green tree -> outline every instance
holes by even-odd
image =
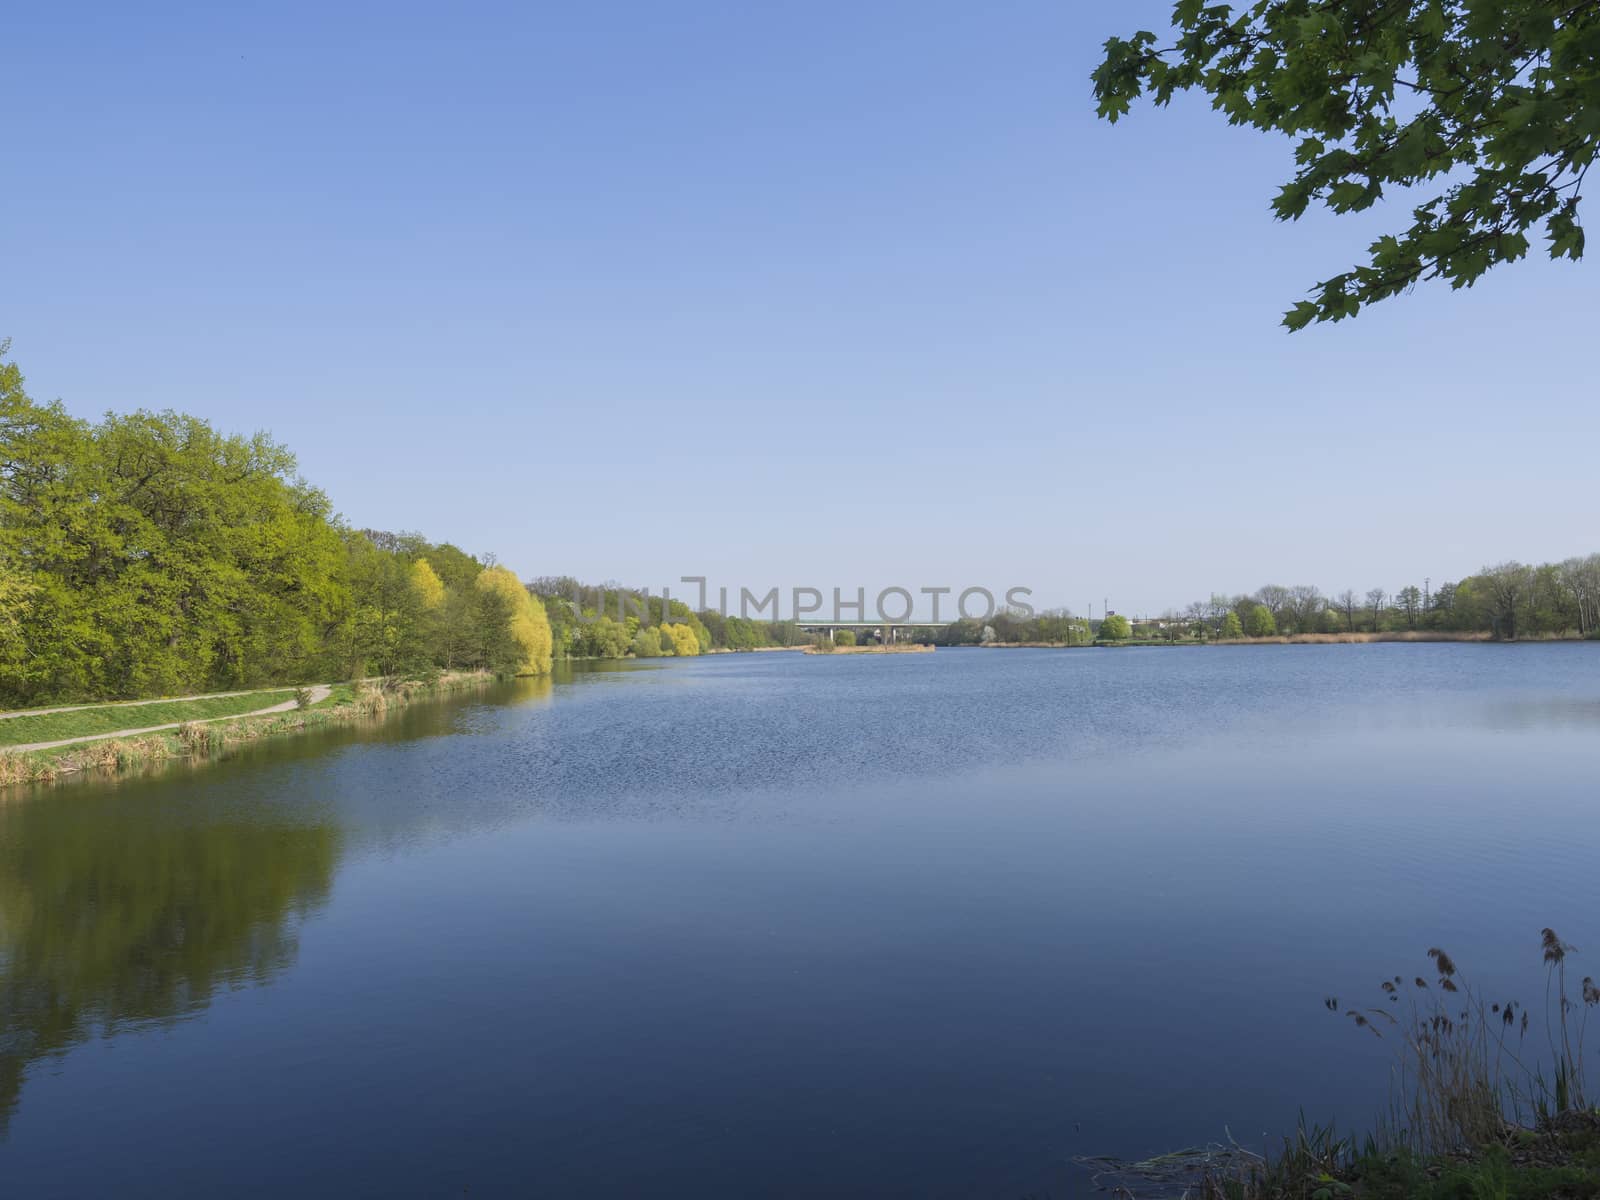
[[[1475,583],[1475,590],[1481,591],[1495,637],[1510,640],[1517,638],[1519,621],[1530,605],[1533,593],[1534,571],[1521,563],[1513,561],[1485,568]]]
[[[848,630],[839,630],[834,633],[833,638],[835,645],[839,647],[854,647],[857,643],[857,636],[854,631]]]
[[[473,583],[478,592],[498,596],[503,603],[494,605],[497,616],[502,614],[505,625],[503,636],[496,631],[490,635],[498,651],[497,661],[492,664],[496,670],[519,675],[540,675],[549,673],[552,663],[552,638],[550,626],[542,604],[508,568],[496,566],[484,569]]]
[[[1101,622],[1097,632],[1097,637],[1101,640],[1115,641],[1128,639],[1131,635],[1131,627],[1127,617],[1114,613],[1104,618]]]
[[[1100,115],[1115,123],[1141,94],[1164,106],[1180,90],[1201,89],[1232,123],[1280,132],[1296,139],[1294,176],[1272,204],[1278,219],[1298,219],[1316,201],[1338,214],[1362,211],[1412,186],[1435,189],[1411,208],[1412,223],[1372,242],[1367,260],[1322,282],[1283,318],[1289,328],[1356,315],[1360,307],[1399,294],[1421,280],[1444,278],[1457,288],[1471,285],[1490,267],[1525,256],[1531,231],[1544,237],[1550,257],[1581,258],[1585,241],[1578,217],[1581,184],[1600,139],[1600,5],[1564,0],[1261,0],[1247,5],[1178,0],[1173,9],[1174,38],[1168,47],[1151,31],[1110,39],[1092,81]]]
[[[1246,627],[1246,631],[1251,638],[1260,638],[1274,636],[1277,631],[1277,625],[1271,610],[1263,604],[1257,604],[1250,610]]]
[[[510,631],[515,598],[505,589],[492,586],[480,587],[475,583],[464,598],[461,615],[463,626],[465,652],[460,659],[462,664],[488,670],[500,675],[515,675],[522,661],[520,649]]]
[[[1244,635],[1244,628],[1237,613],[1230,608],[1222,617],[1219,636],[1224,639],[1241,639]]]
[[[406,674],[421,669],[427,664],[423,620],[426,611],[424,596],[414,584],[412,569],[401,557],[380,548],[365,534],[350,534],[345,580],[349,601],[343,625],[343,676]]]
[[[239,686],[310,673],[323,661],[326,631],[338,624],[342,546],[324,496],[298,479],[292,454],[263,435],[224,436],[199,419],[168,412],[109,416],[95,427],[67,417],[58,405],[38,406],[27,399],[13,363],[0,365],[0,560],[25,565],[30,598],[23,669],[0,680],[0,693],[17,702],[125,697]]]
[[[1408,629],[1415,629],[1422,606],[1422,592],[1413,585],[1408,585],[1400,590],[1394,597],[1396,603],[1403,614]]]
[[[23,672],[26,664],[27,642],[25,631],[30,618],[31,600],[37,589],[14,567],[0,560],[0,678],[15,678]]]

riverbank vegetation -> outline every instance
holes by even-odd
[[[300,702],[291,710],[234,719],[205,715],[199,701],[155,704],[148,708],[184,707],[188,713],[177,727],[123,737],[110,737],[42,750],[12,751],[0,746],[0,786],[21,783],[49,783],[87,770],[132,771],[178,760],[205,761],[225,758],[241,747],[266,738],[379,718],[424,696],[483,686],[497,678],[493,673],[481,670],[440,672],[428,679],[370,678],[333,686],[324,698],[314,701],[305,689],[255,695],[243,712],[258,712],[283,695]],[[144,718],[128,721],[127,713],[144,711],[147,706],[107,705],[82,711],[98,715],[99,731],[151,727],[165,722]]]
[[[541,605],[510,573],[448,544],[349,528],[333,511],[325,495],[300,477],[291,453],[266,435],[225,435],[195,416],[141,411],[88,422],[28,398],[16,363],[0,360],[0,708],[189,694],[289,683],[470,668],[506,673],[541,673],[551,666],[550,630]]]
[[[1257,1153],[1236,1144],[1173,1153],[1142,1163],[1081,1159],[1102,1184],[1131,1197],[1184,1193],[1213,1200],[1513,1200],[1557,1200],[1600,1196],[1600,1096],[1588,1069],[1596,1047],[1586,1037],[1588,1020],[1600,1006],[1600,984],[1572,969],[1576,949],[1547,927],[1538,940],[1546,976],[1536,1006],[1490,996],[1471,983],[1447,951],[1429,948],[1422,975],[1408,971],[1380,980],[1371,997],[1351,1005],[1332,995],[1324,1000],[1325,1010],[1351,1026],[1352,1036],[1377,1038],[1393,1048],[1389,1105],[1360,1139],[1305,1123],[1273,1153]]]

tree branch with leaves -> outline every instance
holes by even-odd
[[[1180,91],[1202,90],[1231,122],[1295,137],[1295,173],[1271,205],[1279,220],[1297,220],[1316,202],[1339,214],[1366,210],[1398,190],[1432,187],[1438,189],[1412,208],[1410,226],[1372,242],[1367,261],[1321,282],[1284,316],[1290,330],[1356,315],[1360,308],[1406,291],[1419,282],[1442,277],[1455,288],[1469,287],[1491,267],[1525,257],[1531,233],[1544,238],[1550,257],[1581,259],[1585,240],[1578,213],[1584,181],[1600,140],[1600,0],[1263,0],[1240,7],[1179,0],[1173,9],[1174,41],[1164,48],[1149,30],[1106,41],[1104,60],[1092,75],[1099,114],[1114,124],[1141,95],[1164,107]]]

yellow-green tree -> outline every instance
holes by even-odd
[[[669,638],[673,654],[680,656],[695,656],[701,654],[701,644],[695,630],[688,625],[675,623],[662,626],[664,648]]]
[[[445,586],[426,558],[417,560],[412,564],[410,572],[410,582],[419,599],[424,610],[432,612],[438,610],[445,602]]]
[[[547,674],[551,670],[553,645],[552,632],[542,603],[528,591],[513,572],[503,567],[491,567],[480,573],[474,582],[475,589],[499,600],[504,612],[513,653],[513,669],[516,674],[533,675]]]

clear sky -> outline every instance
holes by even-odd
[[[833,3],[312,4],[17,6],[6,16],[0,91],[0,323],[37,399],[62,399],[75,414],[172,406],[234,430],[270,429],[353,524],[424,533],[497,555],[524,575],[567,573],[658,586],[690,573],[735,587],[1032,586],[1036,603],[1144,612],[1269,582],[1359,589],[1449,579],[1508,556],[1540,561],[1600,549],[1594,525],[1596,267],[1535,261],[1493,272],[1470,292],[1427,286],[1345,323],[1287,336],[1279,314],[1403,213],[1274,224],[1267,203],[1291,168],[1288,142],[1228,125],[1195,100],[1109,126],[1095,119],[1088,77],[1106,35],[1165,25],[1167,3],[931,0]]]

